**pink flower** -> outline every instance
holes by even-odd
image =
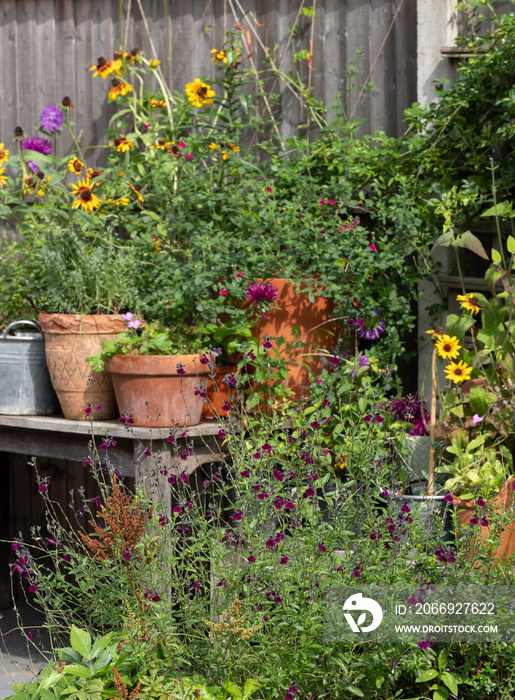
[[[181,148],[185,148],[186,144],[183,142],[179,142],[177,145]]]
[[[318,202],[320,204],[318,205],[323,205],[325,204],[325,200],[323,199]]]
[[[228,294],[228,291],[225,289],[221,289],[220,292],[221,295],[224,296]]]
[[[265,192],[270,193],[272,192],[272,188],[270,187],[266,187],[265,190]]]
[[[331,205],[335,204],[335,200],[329,199],[328,200],[328,204]]]
[[[239,269],[236,275],[236,278],[239,278],[244,276],[244,273],[240,270]]]
[[[190,154],[186,154],[186,159],[190,160],[194,157]]]
[[[375,251],[376,249],[376,248],[375,244],[371,244],[368,246],[371,251]]]

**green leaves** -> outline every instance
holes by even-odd
[[[72,625],[70,633],[70,641],[72,648],[76,651],[86,660],[91,660],[91,636],[86,630],[82,630]]]

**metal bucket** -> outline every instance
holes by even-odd
[[[59,413],[59,403],[52,385],[46,362],[44,340],[39,322],[20,319],[12,322],[0,336],[0,413],[14,415],[48,415]]]

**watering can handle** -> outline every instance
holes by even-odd
[[[38,321],[34,320],[18,319],[10,323],[1,335],[1,337],[6,337],[13,328],[23,326],[30,326],[35,329],[38,333],[42,333],[41,327]]]

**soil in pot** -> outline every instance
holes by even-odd
[[[39,314],[39,320],[45,339],[45,352],[49,373],[61,407],[64,417],[73,420],[86,420],[90,417],[96,420],[114,419],[117,415],[116,403],[111,379],[106,372],[95,374],[87,362],[87,357],[96,354],[101,348],[102,340],[114,339],[117,334],[126,330],[126,322],[118,315],[43,314]],[[94,408],[102,406],[89,415],[84,412],[89,403]]]
[[[208,366],[200,364],[201,354],[171,356],[145,355],[114,355],[105,365],[112,379],[117,403],[120,414],[127,413],[132,415],[135,426],[148,427],[168,427],[197,425],[200,421],[203,407],[202,392],[210,370]]]

